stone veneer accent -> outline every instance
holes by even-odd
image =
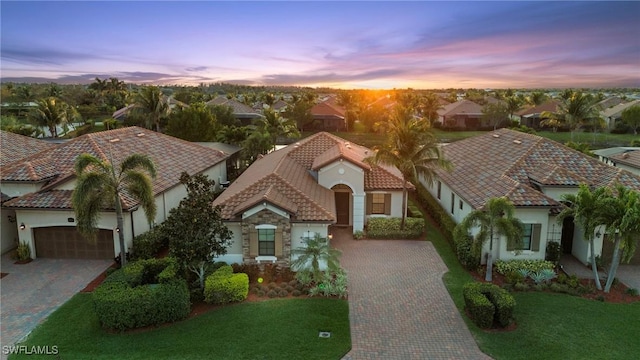
[[[282,233],[282,243],[283,247],[282,256],[278,257],[277,264],[283,266],[289,267],[290,263],[291,247],[291,225],[289,219],[274,213],[268,210],[261,210],[261,211],[243,220],[241,225],[242,229],[242,240],[243,262],[249,264],[256,263],[253,257],[250,257],[250,234],[249,236],[250,229],[258,225],[265,224],[274,225],[283,230]]]

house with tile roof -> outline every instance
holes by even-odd
[[[612,186],[618,183],[640,192],[640,177],[625,170],[613,167],[549,139],[507,129],[501,129],[492,132],[448,144],[443,147],[444,156],[453,163],[453,171],[436,170],[437,176],[432,186],[424,185],[456,222],[460,222],[471,212],[482,208],[489,199],[504,196],[511,200],[516,208],[516,215],[525,225],[524,247],[520,249],[508,248],[505,241],[499,241],[495,247],[493,257],[497,259],[544,259],[547,243],[552,241],[559,242],[564,252],[571,254],[586,264],[590,251],[588,242],[583,241],[583,230],[570,219],[558,224],[556,216],[564,207],[561,198],[563,194],[576,193],[580,184],[585,183],[593,187]],[[595,238],[595,253],[600,255],[603,245],[603,236]],[[486,247],[483,254],[489,251]]]
[[[608,129],[612,129],[615,128],[616,122],[622,121],[622,112],[627,109],[634,106],[640,106],[640,99],[638,100],[634,100],[627,102],[617,104],[617,105],[606,108],[600,111],[600,115],[604,120]]]
[[[243,126],[250,125],[252,124],[254,120],[259,119],[265,117],[259,113],[251,107],[240,102],[236,100],[230,99],[222,95],[216,97],[205,103],[206,105],[211,107],[216,106],[227,106],[231,108],[236,119],[238,119]]]
[[[613,164],[613,166],[629,171],[640,176],[640,150],[633,150],[631,151],[615,154],[609,157],[609,159]]]
[[[207,175],[219,185],[227,181],[226,162],[228,155],[218,150],[185,141],[138,127],[129,127],[84,135],[2,166],[0,177],[0,189],[11,199],[2,203],[2,208],[15,211],[15,223],[12,224],[18,235],[19,241],[30,244],[32,257],[75,258],[111,258],[120,253],[117,231],[123,231],[128,248],[132,245],[132,238],[149,230],[150,226],[137,201],[124,190],[120,199],[124,213],[124,229],[116,229],[115,209],[107,208],[100,213],[98,240],[91,244],[77,231],[75,215],[71,202],[71,195],[75,187],[76,178],[74,168],[76,158],[83,153],[88,153],[106,161],[113,162],[116,167],[128,156],[134,153],[147,154],[157,167],[157,175],[152,184],[157,207],[156,224],[164,221],[170,212],[186,195],[186,189],[180,182],[180,173],[186,172],[192,175],[202,173]],[[2,245],[13,243],[13,239],[2,237]]]
[[[553,99],[549,99],[541,104],[523,109],[519,111],[515,114],[517,120],[519,118],[520,124],[536,129],[541,129],[541,122],[545,120],[546,118],[542,116],[542,113],[547,111],[553,113],[557,112],[557,108],[560,103],[558,100]]]
[[[5,131],[0,131],[0,173],[4,171],[5,166],[28,157],[37,153],[51,149],[55,144],[45,141]],[[0,243],[0,253],[4,253],[16,246],[18,236],[16,224],[16,215],[14,210],[8,209],[0,208],[0,235],[2,240]],[[0,204],[12,198],[1,191]]]
[[[342,131],[346,130],[346,114],[344,109],[338,105],[337,105],[335,97],[329,97],[324,101],[320,102],[312,107],[310,111],[313,121],[311,125],[312,129],[323,131]]]
[[[221,206],[221,212],[227,226],[233,233],[233,238],[227,254],[219,259],[232,263],[249,263],[259,261],[270,261],[287,265],[291,259],[291,250],[302,246],[304,237],[312,237],[316,234],[327,238],[330,225],[350,227],[355,231],[362,230],[370,217],[402,217],[402,191],[403,179],[401,173],[394,167],[369,165],[364,159],[374,154],[371,150],[325,132],[320,132],[269,154],[255,162],[214,201],[213,206]]]
[[[439,117],[437,122],[446,128],[466,128],[472,125],[480,124],[482,117],[482,106],[469,100],[461,100],[444,106],[437,110]]]

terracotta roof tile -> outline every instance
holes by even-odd
[[[618,163],[633,167],[640,169],[640,150],[636,150],[634,151],[630,151],[613,155],[609,158],[616,163]]]
[[[507,196],[518,206],[543,206],[556,207],[560,204],[536,189],[536,184],[550,186],[575,186],[584,182],[593,186],[610,186],[616,182],[640,191],[640,177],[623,170],[614,168],[588,156],[548,139],[533,135],[506,129],[501,129],[496,131],[452,143],[443,147],[445,157],[452,162],[454,167],[450,172],[437,170],[439,177],[454,189],[456,193],[470,203],[473,208],[481,208],[487,200],[494,197]]]
[[[199,173],[226,159],[227,155],[219,151],[138,127],[129,127],[108,131],[100,132],[84,135],[57,146],[48,151],[40,153],[18,162],[14,162],[2,170],[1,181],[48,182],[47,189],[55,186],[55,181],[65,181],[75,175],[74,166],[76,157],[83,153],[88,153],[106,161],[113,159],[114,163],[118,164],[128,156],[134,153],[146,154],[151,158],[157,169],[157,176],[153,181],[153,189],[155,194],[159,194],[180,183],[180,174],[184,171],[190,174]],[[40,208],[49,201],[35,195],[29,198],[31,207]],[[123,203],[126,209],[138,205],[129,195],[123,194]],[[25,208],[28,203],[24,200],[18,201],[14,199],[5,204],[9,206],[19,203]]]
[[[45,141],[5,131],[0,131],[0,166],[5,166],[9,164],[29,157],[40,152],[51,149],[57,145]]]

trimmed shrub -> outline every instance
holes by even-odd
[[[494,264],[495,269],[499,274],[505,275],[511,272],[516,271],[520,271],[521,269],[525,269],[532,273],[539,272],[546,269],[553,270],[555,266],[552,262],[544,260],[510,260],[506,261],[502,260],[497,260]]]
[[[424,219],[420,218],[406,218],[404,231],[400,229],[401,222],[401,218],[369,218],[367,223],[366,230],[367,237],[371,239],[413,239],[418,238],[424,233]]]
[[[464,230],[462,226],[456,226],[454,230],[454,249],[459,261],[466,269],[471,270],[477,269],[480,265],[480,246],[474,243],[474,239]]]
[[[268,292],[267,291],[267,295],[269,298],[273,298],[277,297],[278,294],[277,291],[273,290],[273,289]]]
[[[136,236],[133,240],[133,244],[131,258],[132,260],[149,259],[154,258],[162,248],[168,246],[169,240],[161,226],[158,226],[140,235]]]
[[[222,304],[231,302],[242,301],[247,298],[249,287],[249,279],[247,274],[241,273],[234,274],[231,266],[223,266],[208,277],[205,282],[204,296],[207,303]]]
[[[561,245],[559,242],[555,241],[549,241],[546,247],[545,260],[549,261],[555,264],[558,264],[560,260],[562,253],[561,249]]]
[[[437,224],[440,224],[440,227],[444,236],[449,243],[453,245],[453,232],[456,226],[456,223],[450,215],[421,183],[415,184],[416,190],[415,194],[411,194],[417,197],[417,201],[428,214],[430,214]]]
[[[465,284],[463,288],[463,293],[465,305],[471,316],[473,321],[481,328],[490,328],[494,322],[500,326],[505,327],[509,325],[513,316],[513,311],[516,304],[515,300],[509,292],[493,284],[473,282]]]
[[[176,261],[170,257],[163,259],[150,259],[133,262],[113,273],[94,291],[92,296],[97,315],[103,327],[121,331],[134,328],[160,324],[180,320],[186,318],[190,311],[190,293],[185,281],[176,277]]]

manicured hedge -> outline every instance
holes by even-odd
[[[522,260],[496,260],[494,266],[496,271],[501,274],[506,275],[512,272],[516,272],[522,269],[526,269],[530,273],[534,273],[539,272],[547,269],[552,271],[555,267],[553,262],[545,260],[538,260],[524,259]]]
[[[515,300],[509,292],[493,284],[474,282],[465,284],[463,288],[463,295],[465,303],[465,307],[469,313],[473,321],[481,328],[491,328],[494,322],[500,326],[505,327],[509,325],[513,316],[513,311],[516,304]]]
[[[420,204],[435,221],[440,227],[444,236],[451,245],[453,245],[453,233],[456,223],[446,210],[441,205],[421,183],[415,184],[416,188],[415,196]]]
[[[156,227],[140,235],[136,236],[133,240],[133,247],[131,256],[132,260],[147,259],[154,258],[162,248],[168,246],[169,240],[162,228],[162,226],[156,226]]]
[[[101,323],[104,328],[122,331],[129,329],[165,323],[180,320],[186,318],[190,311],[189,291],[185,281],[176,277],[177,268],[175,260],[171,258],[163,259],[151,259],[132,262],[123,268],[111,274],[93,293],[93,299],[96,312]]]
[[[207,303],[222,304],[245,300],[247,297],[249,289],[249,279],[247,274],[243,273],[233,273],[233,270],[231,266],[226,265],[221,267],[212,274],[208,276],[205,282],[204,296]]]
[[[372,239],[413,239],[418,238],[424,233],[424,219],[420,218],[406,218],[404,231],[400,229],[401,225],[401,218],[369,218],[366,227],[366,237]]]

